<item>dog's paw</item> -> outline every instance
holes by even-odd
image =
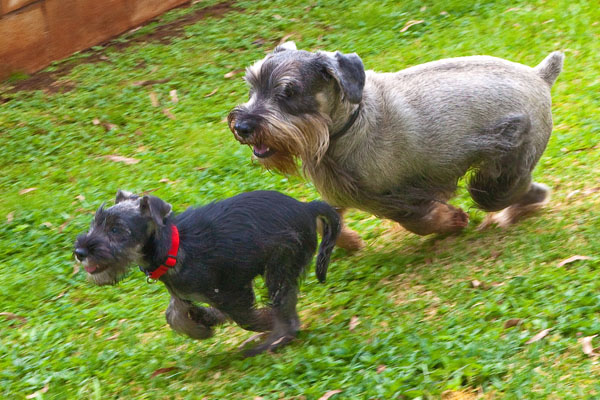
[[[290,343],[295,337],[291,335],[286,335],[276,338],[270,337],[262,343],[253,348],[250,349],[243,352],[244,358],[251,357],[257,355],[266,351],[271,352]]]
[[[469,221],[469,215],[461,209],[448,205],[443,205],[438,208],[437,220],[433,223],[437,225],[436,230],[439,233],[450,233],[459,232],[467,226]]]
[[[345,250],[350,252],[354,252],[360,250],[365,247],[365,243],[361,238],[358,233],[344,226],[336,242],[337,246]]]

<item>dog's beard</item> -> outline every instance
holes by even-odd
[[[125,277],[133,265],[142,259],[141,246],[136,246],[133,248],[128,250],[117,259],[111,260],[110,264],[99,262],[101,263],[96,262],[93,258],[84,260],[84,263],[92,263],[103,269],[99,272],[87,274],[89,280],[98,286],[115,285]]]
[[[264,116],[264,121],[258,129],[257,136],[261,143],[276,151],[272,156],[258,159],[265,168],[279,171],[285,174],[298,174],[298,157],[302,162],[304,171],[310,170],[320,163],[329,146],[329,139],[328,118],[320,114],[308,114],[298,117],[269,114]]]

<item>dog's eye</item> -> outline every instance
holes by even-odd
[[[288,98],[293,96],[295,93],[295,89],[293,86],[289,86],[289,85],[284,88],[284,96]]]
[[[117,227],[112,227],[110,230],[110,232],[114,234],[118,234],[120,231],[121,230]]]

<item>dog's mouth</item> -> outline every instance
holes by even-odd
[[[101,272],[105,270],[106,268],[95,263],[91,262],[87,259],[82,262],[84,268],[87,273],[92,274],[96,274]]]
[[[254,145],[253,148],[253,153],[256,157],[261,158],[266,158],[272,156],[276,151],[263,144],[259,145]]]

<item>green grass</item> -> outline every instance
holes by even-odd
[[[313,1],[262,1],[237,1],[237,8],[223,17],[208,18],[185,28],[185,34],[169,44],[146,43],[118,51],[108,45],[103,62],[77,65],[66,78],[76,86],[68,93],[17,92],[0,107],[0,283],[0,311],[27,318],[25,322],[0,315],[0,398],[19,399],[38,391],[37,398],[106,399],[110,398],[269,399],[317,399],[330,390],[343,390],[332,399],[455,398],[591,399],[600,397],[600,364],[583,353],[578,338],[600,334],[600,216],[600,158],[598,142],[600,135],[600,9],[594,0],[474,1]],[[298,307],[304,327],[297,341],[277,353],[242,359],[236,347],[252,334],[232,325],[219,328],[214,338],[196,342],[171,332],[163,316],[169,296],[161,284],[149,285],[137,270],[116,287],[94,287],[81,272],[75,273],[71,247],[76,235],[87,228],[94,210],[104,201],[111,201],[118,187],[139,192],[153,189],[178,210],[254,189],[276,189],[301,199],[319,198],[313,186],[301,178],[271,174],[250,162],[250,150],[237,144],[223,121],[229,110],[248,95],[240,74],[228,80],[223,75],[264,56],[264,52],[290,33],[300,48],[357,51],[368,68],[389,71],[445,57],[486,53],[530,65],[538,64],[551,50],[565,49],[565,67],[553,89],[555,130],[534,176],[554,188],[554,197],[546,210],[509,229],[477,232],[474,227],[482,218],[462,189],[455,201],[469,211],[473,222],[462,235],[444,238],[408,235],[393,224],[356,211],[349,214],[349,223],[368,242],[365,250],[353,255],[335,249],[326,285],[318,284],[311,270],[303,285]],[[133,81],[169,78],[169,82],[145,87],[132,86]],[[107,160],[105,155],[119,155],[141,160],[131,165]],[[558,263],[574,254],[593,257],[558,268]],[[545,338],[531,345],[524,342],[545,328],[553,328]],[[182,8],[163,16],[168,22],[190,11]],[[513,318],[523,319],[520,325],[505,330],[504,323]],[[426,21],[400,33],[408,20]],[[171,104],[168,91],[177,89],[179,103]],[[149,92],[156,92],[161,106],[152,107]],[[489,289],[471,288],[473,279],[484,282]],[[108,131],[93,119],[118,126]],[[151,377],[158,368],[173,368],[166,373]],[[169,108],[177,119],[165,117],[163,108]],[[259,38],[267,41],[262,48],[252,43]],[[360,324],[349,329],[354,316]]]

